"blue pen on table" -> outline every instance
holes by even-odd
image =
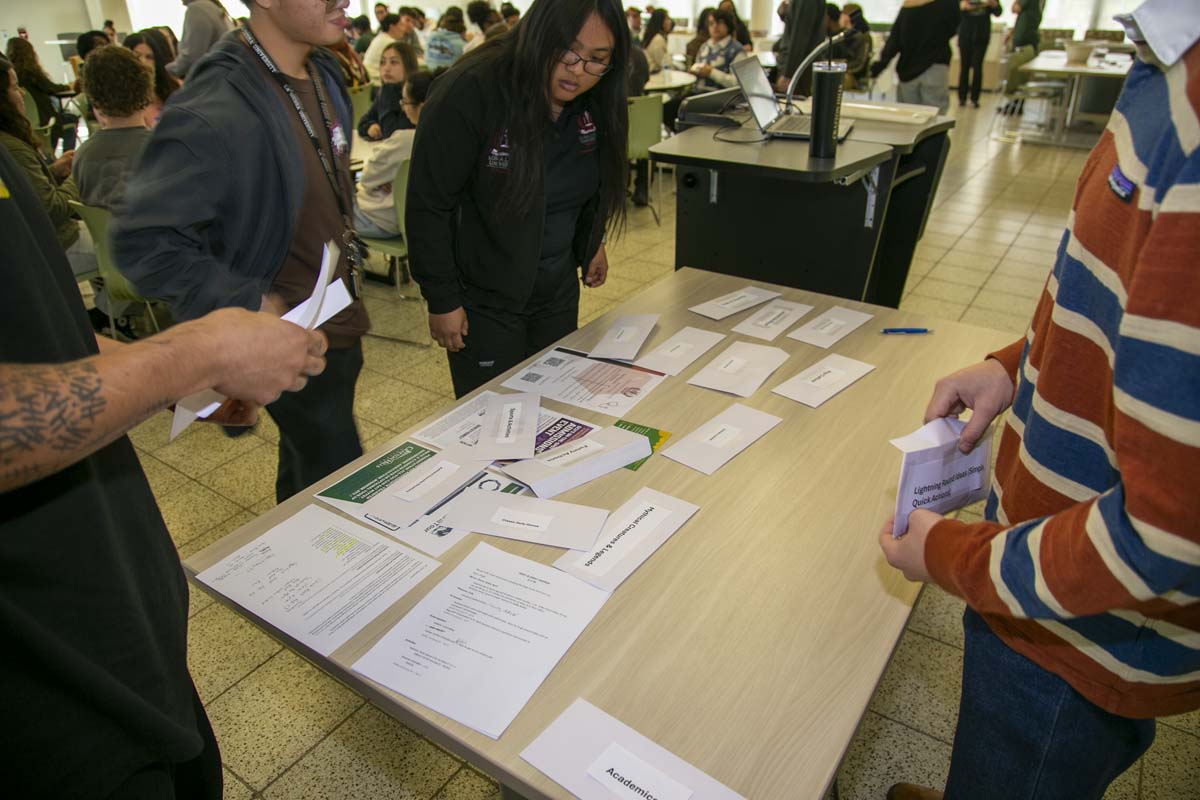
[[[881,329],[880,333],[886,335],[902,335],[907,334],[911,335],[932,333],[933,329],[923,328],[886,328]]]

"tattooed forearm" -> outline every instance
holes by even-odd
[[[108,403],[102,393],[102,380],[97,367],[86,361],[60,365],[10,366],[0,381],[0,466],[12,466],[30,453],[43,449],[58,452],[71,452],[83,447],[98,434],[97,423]]]

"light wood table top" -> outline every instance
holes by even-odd
[[[655,73],[650,76],[644,88],[646,92],[662,92],[685,88],[695,84],[697,80],[697,76],[689,72],[667,68]]]
[[[684,436],[736,401],[784,418],[781,424],[710,477],[656,454],[637,472],[620,470],[555,498],[614,509],[645,485],[700,505],[700,511],[617,590],[500,739],[493,740],[355,675],[349,668],[484,537],[472,534],[445,554],[433,575],[326,659],[249,615],[259,625],[390,713],[530,798],[566,798],[571,795],[519,758],[520,751],[580,696],[750,799],[819,798],[830,784],[903,629],[919,589],[885,564],[876,541],[877,531],[893,508],[901,456],[887,441],[917,428],[935,379],[1013,340],[1008,334],[782,287],[783,298],[815,305],[809,319],[836,304],[870,311],[877,316],[827,351],[780,336],[773,344],[792,355],[755,395],[745,400],[685,384],[687,379],[734,340],[756,341],[733,334],[677,377],[668,379],[637,405],[629,419]],[[746,285],[746,280],[686,268],[637,293],[620,306],[563,340],[564,346],[589,350],[620,313],[661,313],[660,323],[642,350],[647,352],[686,325],[727,333],[753,309],[716,323],[685,309]],[[770,389],[832,352],[869,362],[877,369],[816,410],[770,393]],[[308,492],[288,501],[185,561],[189,576],[205,569],[314,500]],[[563,552],[557,549],[488,537],[488,544],[548,564]],[[931,336],[883,336],[877,331],[890,325],[935,327]],[[546,405],[605,425],[613,419],[547,400]],[[369,454],[336,474],[342,476],[371,458]]]
[[[1067,62],[1065,51],[1051,51],[1041,52],[1034,58],[1020,67],[1022,72],[1035,72],[1055,76],[1067,76],[1117,78],[1124,78],[1129,72],[1132,66],[1132,58],[1123,58],[1111,60],[1093,58],[1084,63]]]

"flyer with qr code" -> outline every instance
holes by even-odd
[[[504,382],[504,387],[519,391],[530,392],[581,408],[616,417],[623,416],[666,378],[663,373],[608,360],[591,358],[582,353],[560,347],[548,351]]]

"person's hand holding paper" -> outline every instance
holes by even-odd
[[[992,421],[1012,404],[1015,389],[1012,380],[1000,362],[993,359],[988,359],[951,374],[938,381],[924,415],[926,424],[938,418],[956,416],[969,408],[973,414],[959,435],[959,449],[966,454],[972,450]]]
[[[893,536],[894,517],[888,519],[879,531],[879,543],[889,564],[902,572],[907,580],[915,582],[930,582],[932,578],[927,569],[925,557],[925,543],[931,528],[944,519],[943,515],[922,509],[914,511],[909,515],[907,531],[900,537]]]

